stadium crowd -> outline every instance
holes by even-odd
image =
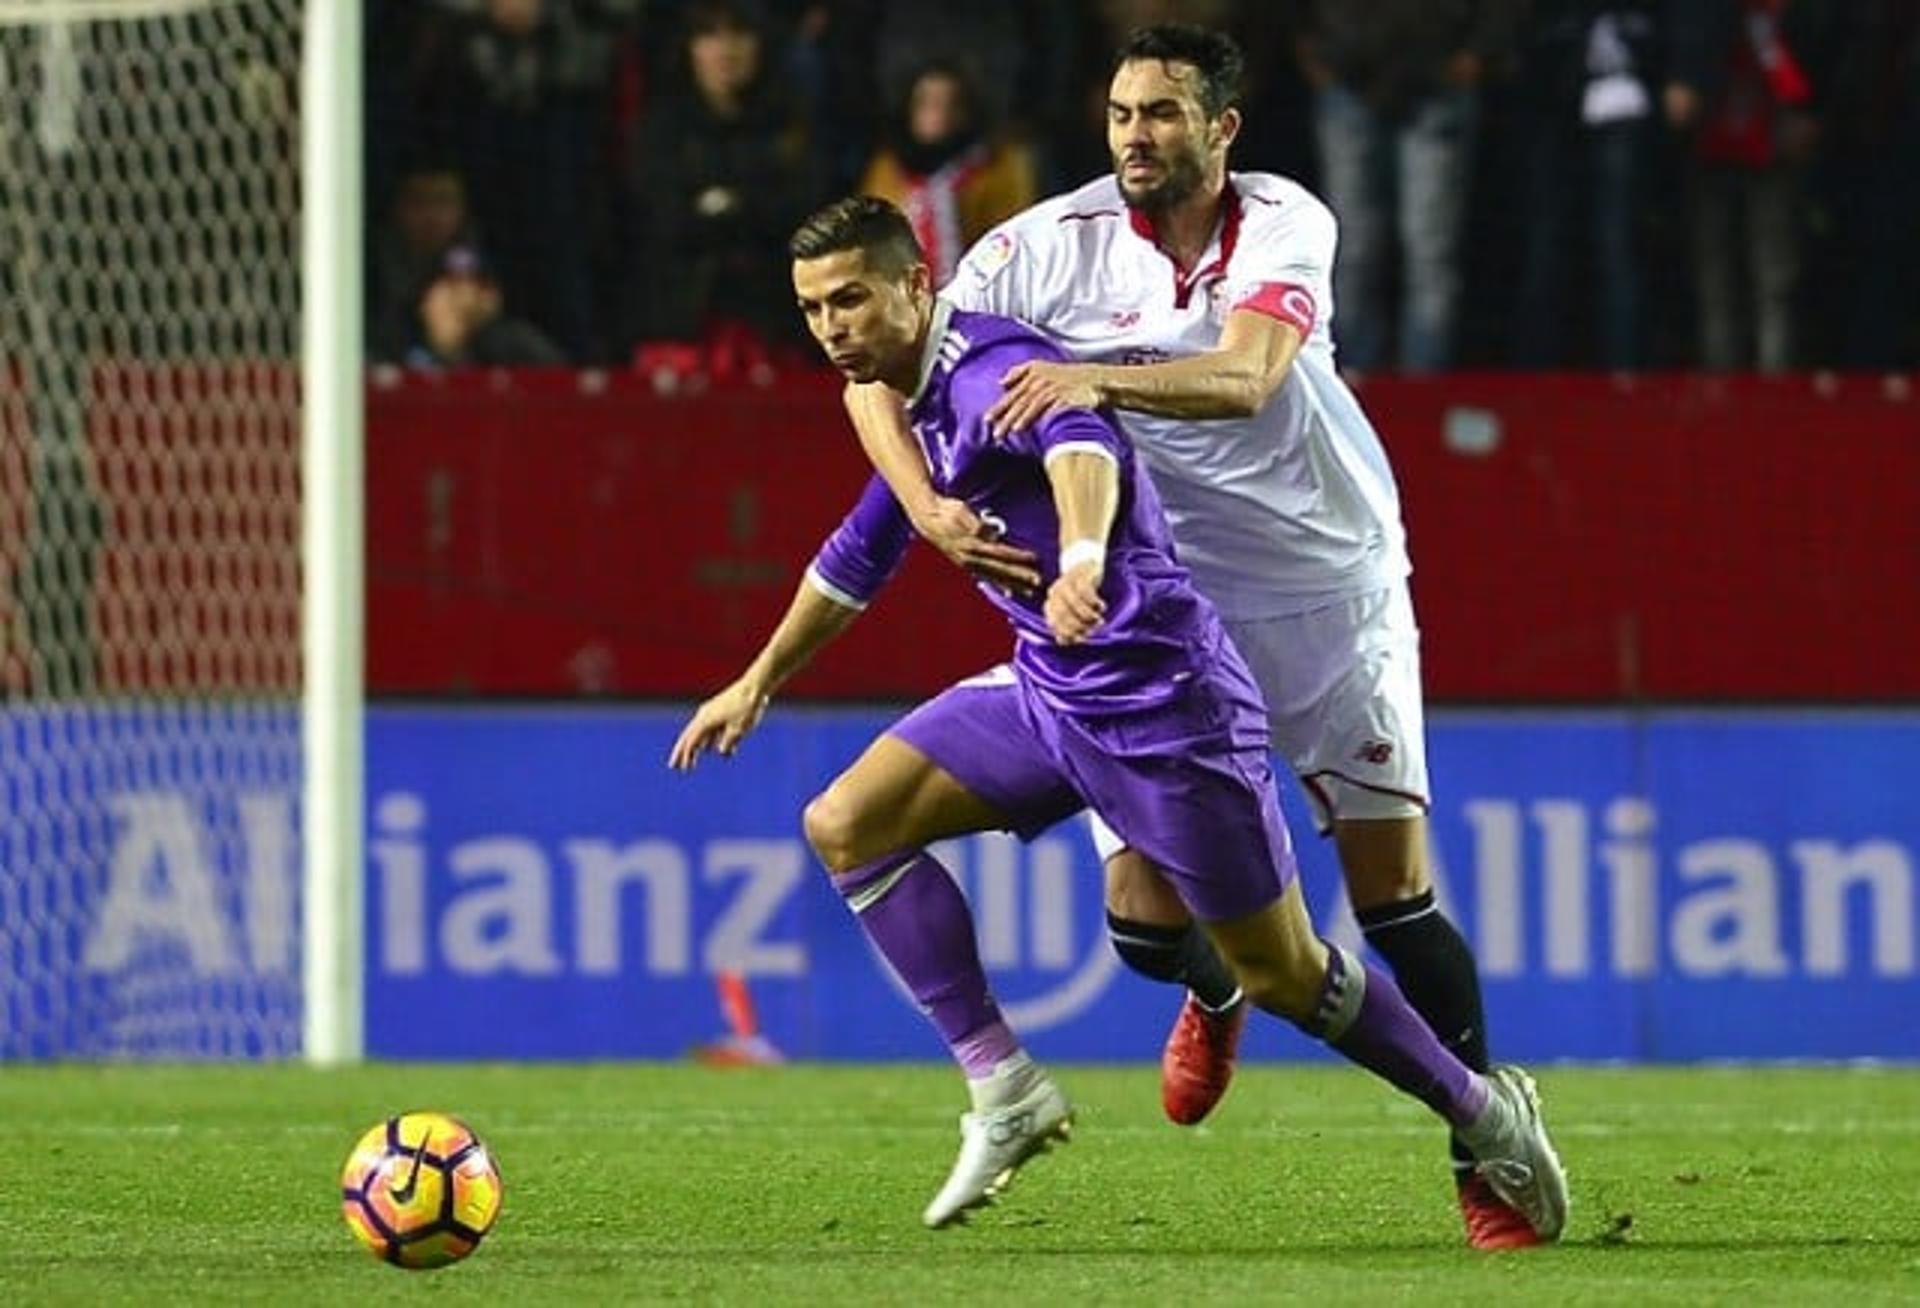
[[[416,366],[568,363],[636,367],[665,382],[697,374],[723,382],[810,363],[792,301],[784,242],[796,222],[824,199],[858,189],[900,203],[941,271],[997,221],[1108,168],[1102,127],[1110,52],[1133,27],[1177,19],[1232,31],[1249,55],[1249,111],[1235,166],[1284,172],[1320,192],[1341,220],[1335,329],[1344,366],[1358,371],[1496,368],[1912,369],[1920,355],[1920,0],[1092,0],[376,0],[367,18],[368,350],[376,362]]]

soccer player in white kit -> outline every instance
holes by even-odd
[[[1158,486],[1181,559],[1220,611],[1267,699],[1273,736],[1335,840],[1356,918],[1406,995],[1446,1046],[1478,1071],[1489,1065],[1478,974],[1470,946],[1434,904],[1427,826],[1428,786],[1411,570],[1393,475],[1377,434],[1336,370],[1330,329],[1336,222],[1327,207],[1297,183],[1268,173],[1229,173],[1225,157],[1239,129],[1240,53],[1228,37],[1203,29],[1167,24],[1134,32],[1116,56],[1107,126],[1115,174],[1042,202],[991,232],[971,249],[942,295],[961,309],[1018,317],[1044,330],[1079,363],[1029,362],[1011,370],[989,419],[1001,432],[1019,431],[1064,408],[1112,408]],[[1198,1122],[1225,1092],[1246,1010],[1230,974],[1153,868],[1096,819],[1095,840],[1107,862],[1108,929],[1118,953],[1135,971],[1189,988],[1163,1060],[1163,1104],[1176,1122]],[[1029,562],[959,503],[935,495],[894,402],[865,388],[850,388],[846,402],[864,443],[925,538],[974,573],[1017,588],[1038,582]],[[1496,1197],[1456,1138],[1455,1174],[1470,1244],[1506,1249],[1538,1242],[1526,1220]]]

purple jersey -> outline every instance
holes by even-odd
[[[1165,703],[1195,674],[1215,667],[1224,639],[1216,612],[1199,594],[1178,562],[1154,487],[1136,466],[1131,445],[1107,416],[1082,410],[1063,412],[1005,441],[990,434],[983,416],[1002,393],[1001,379],[1014,365],[1031,360],[1064,361],[1064,354],[1032,329],[1010,318],[958,311],[938,300],[909,417],[939,493],[965,501],[982,519],[1001,528],[1004,540],[1039,556],[1043,587],[1033,597],[1015,597],[983,583],[980,591],[1011,621],[1017,640],[1014,667],[1043,702],[1072,715],[1129,712]],[[1101,590],[1108,617],[1086,642],[1069,647],[1056,644],[1043,616],[1044,591],[1058,576],[1059,524],[1044,463],[1058,452],[1090,451],[1115,460],[1120,472],[1120,495]],[[860,608],[874,596],[897,567],[912,536],[906,514],[877,475],[852,511],[824,544],[809,569],[813,582],[834,599]]]

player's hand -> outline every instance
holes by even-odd
[[[690,771],[704,751],[711,749],[723,756],[731,756],[762,718],[770,698],[758,685],[742,678],[701,704],[672,747],[668,761],[670,768],[680,771]]]
[[[968,574],[1015,595],[1032,595],[1039,590],[1041,579],[1038,556],[1032,552],[1000,541],[1000,530],[977,515],[963,500],[936,496],[931,508],[913,516],[912,523],[917,533]]]
[[[1104,400],[1095,381],[1095,366],[1031,360],[1011,368],[1002,378],[1003,393],[984,415],[990,431],[998,440],[1027,429],[1060,412],[1072,409],[1097,409]]]
[[[1087,562],[1060,576],[1048,590],[1043,613],[1059,645],[1079,644],[1098,628],[1106,615],[1106,606],[1099,592],[1104,570],[1099,563]]]

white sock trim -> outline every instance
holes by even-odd
[[[1440,912],[1436,901],[1409,912],[1387,919],[1370,923],[1362,928],[1363,935],[1370,935],[1375,932],[1399,926]]]
[[[1245,994],[1243,988],[1236,986],[1229,998],[1217,1007],[1209,1005],[1193,992],[1188,990],[1198,1008],[1210,1015],[1217,1016],[1225,1014],[1230,1011],[1244,1000]]]
[[[888,894],[916,863],[920,855],[916,852],[905,857],[901,863],[846,898],[846,902],[855,914],[863,912]]]
[[[1357,957],[1339,945],[1328,942],[1330,973],[1333,966],[1333,958],[1337,955],[1341,966],[1342,983],[1339,989],[1324,996],[1317,1014],[1323,1041],[1330,1043],[1344,1036],[1359,1016],[1364,999],[1367,982],[1365,969]]]

